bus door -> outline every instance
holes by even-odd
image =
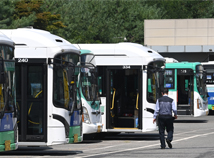
[[[16,82],[17,86],[16,89],[17,97],[18,121],[19,138],[19,142],[47,142],[47,88],[46,90],[47,84],[47,76],[46,59],[20,59],[16,59]],[[21,61],[25,60],[25,62]]]
[[[141,67],[133,66],[124,66],[122,67],[108,67],[107,70],[107,87],[106,118],[106,128],[109,129],[142,129],[142,74]]]
[[[190,108],[190,114],[193,115],[194,115],[194,77],[192,74],[190,77],[190,81],[188,91],[189,104]]]
[[[177,89],[178,95],[177,93],[178,98],[177,103],[177,107],[178,115],[193,115],[194,111],[193,109],[194,107],[193,103],[194,103],[193,97],[194,93],[193,88],[194,87],[193,84],[194,83],[193,80],[194,75],[192,69],[177,69]]]

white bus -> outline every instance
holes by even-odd
[[[164,86],[169,89],[169,97],[173,98],[177,107],[177,114],[180,116],[184,115],[185,116],[192,116],[197,117],[201,116],[208,115],[208,106],[207,93],[207,89],[205,81],[205,72],[203,66],[200,62],[176,62],[172,63],[166,63],[165,66],[165,78],[164,76],[165,81],[163,82],[165,82]]]
[[[2,30],[5,34],[15,42],[16,79],[17,104],[18,114],[19,146],[45,146],[70,143],[78,142],[82,142],[82,109],[80,96],[78,94],[78,89],[76,81],[79,73],[79,68],[76,66],[80,59],[80,51],[70,43],[62,38],[45,31],[29,28],[19,28],[21,29],[6,30]]]
[[[81,50],[81,66],[80,81],[81,87],[80,85],[81,91],[80,89],[83,109],[84,120],[83,125],[83,134],[86,135],[84,134],[100,133],[102,130],[101,113],[102,114],[100,110],[100,99],[98,91],[98,84],[97,71],[94,54],[89,50]]]
[[[169,89],[169,97],[173,98],[177,107],[177,114],[180,116],[192,116],[197,117],[201,116],[208,115],[207,96],[207,87],[205,83],[204,84],[205,78],[205,74],[206,74],[202,65],[198,62],[178,62],[176,59],[172,58],[166,58],[165,56],[166,61],[165,68],[165,77],[164,75],[165,82],[164,86]]]
[[[157,98],[161,97],[161,85],[163,85],[163,78],[165,59],[155,51],[143,46],[143,45],[132,43],[119,43],[115,44],[78,44],[79,48],[91,50],[95,55],[96,63],[98,70],[98,82],[99,92],[101,99],[101,112],[103,112],[102,119],[103,128],[102,132],[132,132],[137,133],[156,130],[157,128],[156,124],[153,124],[153,115]]]
[[[214,61],[208,61],[210,62],[205,62],[201,63],[206,71],[206,82],[208,94],[208,104],[209,114],[214,114]]]
[[[15,71],[14,49],[14,42],[3,34],[0,29],[0,152],[5,151],[14,150],[18,148],[18,139],[17,116],[16,100]]]

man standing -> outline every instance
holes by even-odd
[[[153,123],[156,121],[157,114],[158,116],[159,134],[160,137],[161,149],[165,149],[166,145],[165,144],[165,128],[168,134],[166,140],[167,143],[169,148],[173,148],[172,147],[171,141],[173,140],[173,134],[174,130],[173,123],[172,110],[174,114],[174,118],[177,119],[177,111],[174,100],[168,97],[168,89],[166,88],[164,88],[162,95],[163,95],[162,97],[158,99],[156,103],[156,107],[155,109]]]

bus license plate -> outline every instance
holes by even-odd
[[[74,134],[74,143],[78,142],[78,134]]]
[[[98,126],[97,131],[99,134],[101,131],[101,126]]]
[[[5,143],[5,151],[7,151],[12,150],[10,148],[10,144],[11,144],[10,140],[6,140]]]

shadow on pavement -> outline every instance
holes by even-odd
[[[2,152],[1,151],[0,156],[7,155],[24,155],[22,156],[29,155],[46,156],[46,155],[57,156],[58,156],[75,155],[81,153],[82,153],[82,151],[78,151],[64,150],[52,150],[52,148],[48,147],[19,147],[18,149],[13,151]]]
[[[122,133],[115,136],[114,134],[113,136],[109,135],[103,138],[105,139],[102,140],[139,140],[137,141],[142,140],[159,140],[159,136],[158,132],[157,134],[140,134],[134,133],[136,134],[132,133]]]
[[[89,138],[84,140],[83,138],[83,142],[79,142],[82,144],[88,144],[97,143],[101,143],[102,141],[103,140],[92,139],[94,138],[91,139]]]
[[[113,133],[115,132],[109,133],[100,133],[94,136],[95,135],[87,135],[87,137],[84,136],[82,144],[83,143],[99,143],[103,140],[157,140],[159,139],[159,135],[157,130],[157,133],[145,133],[147,134],[143,133]]]
[[[181,120],[177,119],[179,120],[174,120],[174,123],[206,123],[209,121],[205,120]]]

